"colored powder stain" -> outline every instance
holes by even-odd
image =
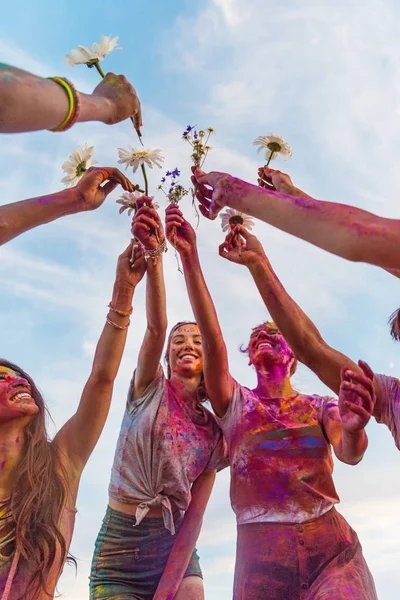
[[[16,439],[16,444],[19,444],[20,443],[20,439],[19,435]]]
[[[6,461],[5,460],[1,462],[0,465],[0,472],[4,471],[6,465]]]

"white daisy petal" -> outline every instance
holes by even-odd
[[[266,136],[260,136],[254,140],[253,145],[258,146],[257,152],[259,153],[262,150],[266,150],[266,159],[268,160],[272,154],[272,159],[276,159],[279,154],[283,159],[291,158],[292,152],[290,145],[281,137],[271,133]]]
[[[82,45],[78,45],[78,49],[71,50],[70,53],[65,56],[65,60],[69,66],[74,66],[78,64],[86,64],[93,63],[95,61],[103,61],[105,57],[115,49],[119,49],[121,48],[116,48],[119,37],[111,38],[111,35],[107,36],[103,35],[101,39],[100,43],[93,43],[92,48]]]
[[[92,155],[94,151],[94,146],[89,147],[85,143],[83,146],[79,146],[73,151],[69,157],[70,160],[63,162],[62,169],[66,175],[62,180],[63,183],[70,187],[72,187],[76,185],[84,174],[91,166],[97,162],[92,159]]]
[[[118,163],[126,165],[126,168],[131,165],[134,174],[141,165],[147,165],[150,169],[155,165],[160,168],[162,167],[162,162],[164,161],[164,157],[160,154],[162,150],[158,149],[154,150],[149,149],[143,150],[134,148],[130,146],[128,151],[122,148],[118,148],[118,152],[119,158]]]

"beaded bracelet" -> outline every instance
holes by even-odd
[[[127,324],[128,325],[122,326],[121,326],[117,324],[109,318],[108,314],[106,317],[106,322],[110,325],[111,325],[116,329],[121,330],[127,330],[130,324],[130,319]]]
[[[75,87],[68,79],[55,76],[47,79],[54,81],[66,91],[69,102],[69,108],[65,119],[56,127],[49,130],[53,132],[60,132],[65,131],[73,126],[78,121],[80,114],[81,105],[79,92],[77,91]]]
[[[121,316],[129,316],[131,315],[133,311],[133,307],[131,307],[129,311],[123,311],[114,307],[111,303],[107,304],[111,311]]]
[[[157,248],[153,249],[148,249],[144,248],[144,257],[147,262],[148,258],[153,258],[153,259],[159,255],[165,252],[167,252],[167,248],[166,239],[164,238]]]

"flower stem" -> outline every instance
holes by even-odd
[[[148,196],[148,181],[146,171],[144,164],[141,164],[141,169],[143,174],[145,186],[145,195]]]
[[[99,63],[99,61],[96,61],[94,64],[95,67],[98,72],[103,79],[105,76],[105,75]]]
[[[266,167],[268,167],[273,157],[273,155],[276,153],[273,151],[271,151],[270,155],[267,162]]]

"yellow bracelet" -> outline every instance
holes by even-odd
[[[50,77],[48,78],[63,87],[67,94],[69,102],[69,108],[65,119],[56,127],[49,130],[55,132],[66,131],[64,130],[68,129],[78,120],[80,112],[80,106],[79,95],[73,84],[66,79],[57,76],[55,77]]]

